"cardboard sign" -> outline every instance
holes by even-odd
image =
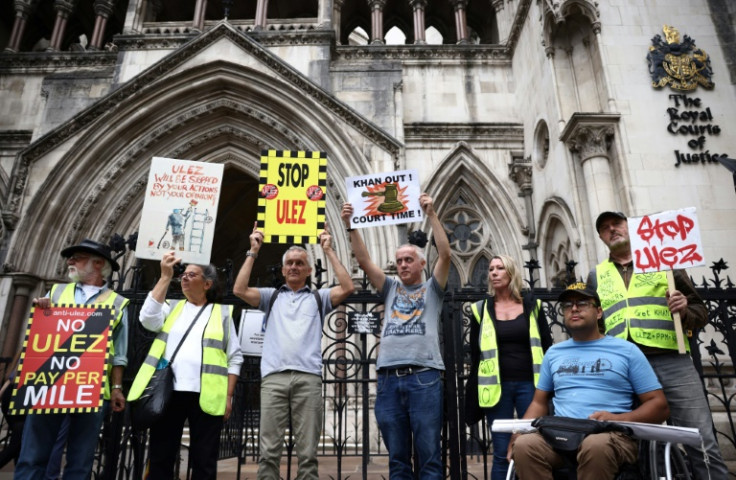
[[[154,157],[152,160],[141,219],[136,250],[136,258],[160,260],[166,252],[175,251],[184,263],[209,264],[217,212],[222,184],[223,165],[200,162]]]
[[[239,338],[242,352],[244,355],[257,356],[261,356],[262,354],[265,334],[263,322],[265,313],[260,310],[250,309],[246,309],[242,311],[239,332]]]
[[[348,200],[353,206],[354,215],[351,219],[351,228],[359,228],[415,222],[422,220],[423,213],[419,203],[420,189],[418,173],[414,170],[401,171],[382,173],[345,178]]]
[[[258,224],[264,235],[264,242],[293,244],[306,243],[318,243],[318,236],[324,228],[327,168],[327,158],[325,152],[285,151],[268,150],[262,152],[257,220]]]
[[[86,305],[82,306],[59,306],[44,310],[33,307],[29,321],[10,408],[12,414],[34,414],[88,412],[96,411],[102,406],[104,384],[107,380],[106,367],[113,322],[116,316],[115,310],[107,306]]]
[[[628,218],[628,225],[635,273],[645,273],[685,268],[705,265],[704,255],[695,207],[685,209],[669,211],[656,214],[633,218]]]

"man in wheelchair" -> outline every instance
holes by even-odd
[[[603,315],[598,294],[581,283],[570,285],[559,297],[558,307],[564,318],[565,325],[572,338],[551,347],[544,357],[534,397],[523,418],[532,419],[547,415],[549,411],[548,403],[551,398],[555,416],[604,421],[628,421],[652,423],[661,423],[669,416],[669,409],[661,387],[650,364],[638,348],[625,340],[603,335],[597,325]],[[620,432],[610,431],[586,435],[572,453],[577,464],[577,479],[582,480],[613,480],[622,464],[635,463],[639,453],[636,440]],[[514,460],[516,471],[521,480],[552,480],[554,469],[565,466],[565,458],[547,442],[540,432],[522,435],[514,434],[511,439],[508,456]],[[639,401],[638,407],[634,408],[633,402],[636,395]]]

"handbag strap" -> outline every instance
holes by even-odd
[[[176,356],[184,341],[190,332],[200,316],[206,307],[207,307],[208,303],[206,302],[199,311],[193,320],[180,341],[175,350],[170,360],[169,359],[169,364],[172,364]]]

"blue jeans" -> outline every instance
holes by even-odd
[[[714,432],[713,423],[708,403],[705,396],[702,382],[689,355],[672,354],[647,356],[661,384],[670,409],[670,416],[668,423],[678,426],[698,428],[703,438],[704,446],[709,458],[710,467],[706,466],[702,449],[685,446],[693,471],[693,475],[696,480],[727,480],[728,472],[723,460]]]
[[[535,388],[532,381],[501,381],[501,396],[498,403],[493,407],[485,409],[489,430],[494,420],[499,419],[513,419],[515,410],[518,418],[522,417],[533,399]],[[505,480],[509,465],[506,457],[511,435],[510,433],[491,433],[493,452],[493,463],[491,473],[491,480]]]
[[[70,424],[70,417],[66,416],[63,421],[59,432],[49,458],[49,461],[46,469],[45,480],[58,480],[60,477],[64,450],[66,445]]]
[[[43,480],[50,460],[55,443],[65,418],[69,418],[68,448],[66,455],[66,463],[63,475],[63,480],[88,480],[91,475],[94,460],[94,456],[104,415],[104,409],[100,408],[98,412],[90,413],[55,414],[32,414],[27,416],[23,432],[21,451],[18,464],[16,466],[14,478],[18,480]]]
[[[395,374],[379,371],[377,375],[377,394],[375,406],[376,419],[389,455],[389,480],[413,480],[412,467],[412,438],[418,461],[420,479],[444,479],[444,474],[441,459],[441,437],[443,413],[443,398],[441,372],[435,369],[399,377]]]

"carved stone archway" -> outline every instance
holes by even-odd
[[[260,153],[263,148],[319,150],[328,152],[332,160],[328,166],[328,184],[333,202],[328,203],[327,215],[329,224],[340,225],[339,206],[344,195],[342,177],[368,173],[369,161],[392,162],[398,157],[401,144],[254,42],[224,23],[150,68],[42,138],[20,154],[12,177],[14,187],[4,214],[15,221],[8,258],[12,260],[11,270],[35,274],[46,279],[58,278],[63,270],[58,251],[83,237],[105,239],[115,232],[127,234],[137,230],[149,165],[153,156],[195,159],[223,163],[257,178]],[[235,45],[224,50],[241,54],[237,61],[222,61],[211,52],[199,53],[224,41]],[[367,240],[377,244],[395,244],[395,240],[388,232],[370,232]],[[346,239],[336,237],[336,246],[343,259],[350,255]],[[370,161],[362,153],[370,152]]]

